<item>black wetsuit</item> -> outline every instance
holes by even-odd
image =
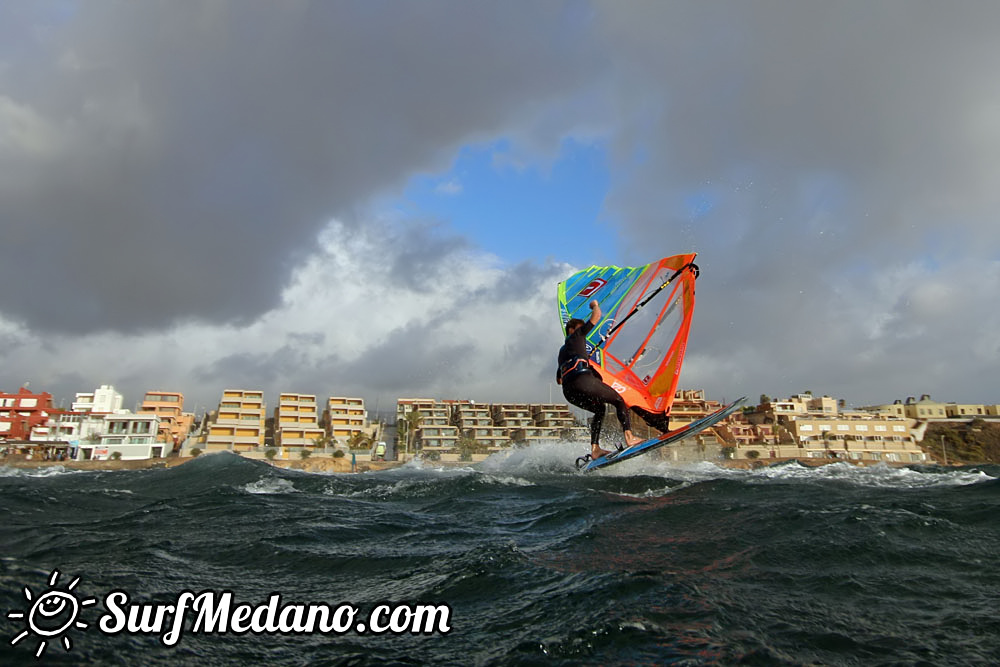
[[[622,397],[613,389],[602,381],[598,373],[589,365],[586,344],[586,336],[595,326],[588,320],[567,338],[558,355],[557,378],[561,379],[564,396],[568,402],[580,408],[594,413],[591,425],[591,444],[598,444],[605,411],[605,404],[613,405],[624,430],[631,431],[628,409]]]

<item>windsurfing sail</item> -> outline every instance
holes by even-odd
[[[594,266],[574,274],[558,285],[558,304],[563,332],[570,318],[588,320],[591,314],[589,303],[595,299],[599,302],[603,317],[587,337],[591,365],[600,373],[603,381],[622,395],[627,405],[655,427],[665,430],[669,411],[674,399],[684,355],[695,303],[695,282],[699,272],[694,262],[696,253],[670,256],[640,267]]]

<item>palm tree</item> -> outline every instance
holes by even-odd
[[[406,448],[405,453],[409,453],[410,444],[414,442],[417,430],[418,430],[423,420],[423,416],[419,410],[413,410],[405,415],[407,439],[406,440]]]
[[[364,449],[370,444],[368,436],[361,432],[359,431],[353,433],[348,440],[348,445],[350,449]]]

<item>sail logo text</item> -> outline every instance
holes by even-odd
[[[579,292],[579,296],[586,298],[591,296],[607,284],[606,279],[598,278],[589,283],[584,289]]]

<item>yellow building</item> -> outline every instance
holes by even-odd
[[[225,389],[221,398],[214,422],[210,423],[204,442],[207,451],[229,450],[234,451],[249,451],[264,445],[265,423],[265,404],[262,391],[234,389]]]
[[[369,427],[366,409],[363,398],[347,397],[329,397],[324,415],[324,425],[328,434],[338,446],[345,447],[358,434],[367,434]]]
[[[946,404],[938,402],[932,400],[928,394],[924,394],[918,401],[911,397],[909,397],[904,405],[905,416],[911,419],[923,420],[932,419],[943,419],[947,418],[947,408]]]
[[[963,404],[947,403],[945,407],[946,415],[950,418],[967,418],[984,417],[989,415],[987,408],[989,407],[981,404]]]
[[[399,451],[412,454],[420,450],[439,453],[454,450],[457,446],[460,435],[458,426],[453,424],[451,418],[452,404],[467,405],[470,401],[440,401],[433,399],[411,398],[402,398],[397,401],[397,434],[399,445]],[[410,435],[410,414],[417,414],[414,434]]]
[[[325,430],[320,427],[316,396],[287,392],[279,395],[278,405],[275,409],[274,420],[275,444],[280,447],[316,448],[324,446]]]
[[[927,461],[927,456],[919,446],[908,420],[887,417],[852,415],[829,417],[808,414],[796,416],[785,424],[797,443],[798,453],[792,455],[813,458],[838,458],[857,461],[881,461],[906,463]]]
[[[902,401],[898,400],[891,404],[885,404],[865,407],[861,410],[880,416],[887,416],[902,419],[906,417],[905,407]]]
[[[495,452],[506,448],[514,441],[521,443],[561,439],[569,432],[571,438],[586,439],[588,429],[577,426],[568,405],[516,403],[483,404],[470,400],[445,400],[405,398],[397,401],[397,427],[399,451],[404,452],[430,454],[441,461],[458,462],[461,455],[460,440],[471,444],[478,453],[472,455],[472,460],[480,460],[486,456],[485,452]],[[416,428],[411,445],[407,445],[411,421]],[[415,420],[408,415],[419,413],[419,419]]]
[[[703,390],[699,389],[676,390],[674,401],[669,413],[671,429],[677,428],[704,417],[722,407],[718,401],[707,400]],[[633,426],[638,428],[642,432],[638,435],[650,437],[654,434],[641,419],[633,419]]]
[[[501,449],[508,445],[510,440],[508,429],[494,425],[489,405],[470,401],[453,402],[452,408],[453,420],[457,425],[462,436],[475,441],[477,446],[495,450]]]
[[[748,423],[774,425],[774,437],[765,443],[738,440],[734,453],[735,458],[747,458],[747,452],[756,451],[760,459],[777,458],[834,458],[851,461],[912,463],[926,461],[927,457],[917,443],[923,430],[914,430],[915,420],[905,416],[905,406],[898,401],[891,405],[874,406],[863,410],[841,410],[836,400],[827,396],[816,398],[807,393],[789,399],[773,400],[758,406],[756,410],[746,416]]]
[[[169,443],[173,446],[177,446],[187,438],[194,421],[194,415],[190,413],[183,413],[184,397],[181,392],[150,391],[145,394],[144,399],[138,410],[139,414],[148,413],[155,414],[159,419],[159,428],[158,437],[160,441]]]

